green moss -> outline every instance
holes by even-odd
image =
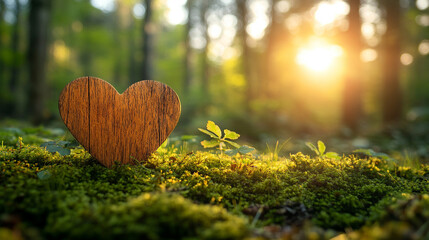
[[[49,216],[45,230],[48,236],[58,239],[117,239],[126,235],[126,239],[179,239],[183,238],[190,239],[236,239],[243,238],[247,231],[244,219],[230,214],[223,208],[209,205],[197,205],[176,194],[155,194],[145,193],[137,197],[118,204],[92,204],[89,198],[83,195],[77,196],[59,204],[57,212]]]
[[[196,152],[189,154],[179,154],[176,149],[162,149],[145,162],[135,166],[117,165],[110,170],[99,164],[80,148],[72,149],[71,155],[65,156],[50,153],[43,148],[19,144],[16,147],[0,147],[0,215],[19,218],[27,228],[36,229],[43,238],[79,239],[86,238],[136,238],[159,239],[177,238],[198,239],[239,239],[246,235],[251,222],[258,228],[270,225],[291,226],[309,220],[319,228],[342,230],[349,227],[357,229],[366,223],[381,220],[386,208],[394,203],[392,199],[405,193],[418,194],[429,192],[429,167],[423,165],[420,169],[404,168],[376,158],[360,159],[350,155],[341,159],[322,157],[311,158],[300,153],[274,161],[241,156],[234,157],[222,156],[206,152]],[[257,219],[253,219],[261,209]]]
[[[400,200],[393,199],[393,204],[387,207],[386,211],[379,212],[380,215],[375,223],[366,226],[358,231],[348,234],[349,239],[384,239],[388,240],[393,239],[429,239],[429,195],[416,195],[418,196],[403,194]]]

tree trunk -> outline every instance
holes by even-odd
[[[134,83],[140,80],[139,78],[138,80],[138,74],[136,74],[136,61],[135,52],[136,48],[135,37],[135,30],[134,32],[135,24],[135,20],[131,12],[130,15],[130,23],[128,39],[129,51],[129,64],[128,73],[129,83]]]
[[[21,14],[21,6],[19,0],[15,0],[15,15],[16,19],[13,30],[12,37],[12,47],[11,45],[13,56],[13,63],[12,63],[10,79],[9,84],[9,88],[14,97],[16,94],[16,90],[18,83],[20,70],[19,72],[20,62],[20,53],[19,49],[20,41],[20,37],[19,30],[20,32]]]
[[[204,30],[204,37],[206,41],[205,48],[204,46],[202,57],[202,63],[201,61],[202,67],[202,90],[206,97],[208,103],[210,100],[210,91],[209,87],[210,85],[209,81],[210,77],[210,72],[208,58],[208,52],[211,40],[210,39],[208,32],[208,24],[206,16],[209,6],[209,0],[206,0],[202,2],[201,16],[202,23]]]
[[[185,36],[185,54],[184,65],[185,71],[184,75],[183,88],[183,93],[188,94],[190,90],[191,84],[192,75],[191,58],[192,50],[190,44],[190,31],[192,27],[192,16],[193,0],[187,0],[186,6],[188,11],[187,24],[186,23]]]
[[[264,55],[264,62],[262,63],[264,67],[265,77],[265,83],[263,88],[263,92],[266,97],[273,97],[276,91],[276,85],[278,82],[277,68],[277,64],[274,60],[274,54],[277,48],[279,41],[279,35],[280,37],[279,31],[281,31],[281,26],[276,19],[275,5],[279,0],[271,0],[271,10],[270,8],[271,23],[267,29],[266,42],[266,47]]]
[[[87,44],[87,43],[92,42],[90,37],[89,34],[82,34],[83,40],[83,44],[80,46],[82,46],[79,50],[79,62],[82,68],[83,75],[86,76],[92,76],[93,74],[93,61],[94,57],[91,53],[91,44]],[[82,25],[89,30],[90,29],[95,25],[94,20],[90,15],[86,14],[82,18]],[[91,6],[90,0],[85,0],[85,4],[86,8]]]
[[[15,17],[16,19],[12,31],[11,47],[12,55],[12,61],[10,66],[9,85],[8,90],[11,96],[10,100],[8,113],[16,116],[21,115],[23,111],[22,106],[21,100],[18,96],[18,88],[20,75],[21,59],[20,45],[21,43],[20,35],[21,23],[21,5],[19,0],[15,0]]]
[[[121,81],[121,67],[123,59],[121,59],[121,52],[123,48],[122,42],[121,39],[122,34],[121,29],[122,31],[121,24],[121,18],[120,14],[121,8],[121,1],[116,2],[115,20],[113,22],[113,32],[114,30],[113,40],[115,44],[116,48],[114,49],[115,61],[113,69],[113,81],[117,86],[120,85]]]
[[[30,0],[29,27],[28,59],[29,67],[29,86],[28,111],[31,115],[34,124],[39,124],[43,121],[44,117],[45,102],[44,102],[46,86],[46,62],[48,46],[49,27],[50,23],[51,5],[51,0]]]
[[[400,31],[401,17],[400,0],[384,0],[384,5],[386,9],[386,20],[387,28],[383,44],[383,61],[384,59],[383,68],[382,96],[383,110],[382,108],[383,123],[386,124],[397,122],[402,118],[402,96],[400,86],[400,80],[399,76],[400,72],[400,56],[401,52],[400,39]]]
[[[361,21],[359,12],[360,6],[360,0],[349,0],[350,12],[348,17],[349,21],[349,27],[345,37],[347,49],[346,64],[347,62],[346,69],[343,92],[342,113],[342,121],[344,125],[353,131],[356,131],[362,114],[362,85],[360,77],[361,71],[361,66],[360,53],[362,48],[361,37]]]
[[[153,40],[154,24],[152,21],[152,0],[145,0],[146,11],[145,13],[143,27],[143,57],[142,76],[142,80],[151,80],[153,76]]]
[[[5,29],[3,27],[4,23],[5,7],[6,7],[5,2],[4,0],[0,0],[0,85],[3,80],[4,80],[5,74],[5,65],[6,65],[3,58],[4,44],[2,34],[6,34],[4,32]]]
[[[248,15],[247,0],[237,0],[236,3],[238,14],[238,25],[239,23],[238,32],[239,41],[242,48],[241,62],[242,70],[246,83],[246,92],[245,101],[247,111],[250,112],[251,110],[251,101],[253,97],[253,85],[251,77],[250,66],[250,55],[251,53],[247,43],[248,35],[246,31],[248,20]]]

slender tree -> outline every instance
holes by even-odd
[[[152,0],[145,0],[146,11],[145,12],[143,27],[143,58],[142,75],[142,79],[144,80],[148,80],[152,79],[153,75],[153,35],[155,26],[154,25],[152,18],[152,13],[153,9]]]
[[[241,63],[242,69],[246,83],[246,107],[248,112],[250,112],[250,105],[253,95],[253,83],[251,77],[250,63],[251,51],[247,43],[248,35],[246,29],[248,21],[248,11],[247,0],[236,0],[236,4],[238,19],[238,28],[237,32],[239,40],[242,50],[241,59]]]
[[[0,0],[0,84],[3,79],[4,79],[5,71],[5,65],[6,65],[3,58],[4,45],[4,37],[3,37],[5,34],[3,26],[4,26],[4,18],[6,7],[5,2],[4,0]]]
[[[20,52],[19,48],[21,39],[20,40],[21,16],[21,5],[19,1],[20,0],[15,0],[15,16],[16,20],[14,24],[12,36],[11,48],[13,53],[13,62],[11,67],[11,71],[9,85],[10,90],[13,95],[15,95],[20,73],[19,69],[20,65]]]
[[[386,11],[386,21],[387,29],[384,37],[383,48],[383,66],[382,97],[383,109],[382,107],[383,122],[386,124],[394,123],[400,120],[402,116],[402,96],[400,86],[400,56],[401,52],[400,37],[401,13],[400,0],[385,0],[383,1]]]
[[[94,54],[91,54],[92,50],[91,48],[92,46],[88,43],[92,42],[89,33],[95,24],[94,22],[94,18],[90,16],[90,12],[82,12],[83,14],[81,18],[82,20],[82,24],[85,30],[84,31],[81,35],[82,37],[83,43],[81,43],[79,50],[79,61],[82,68],[83,74],[83,75],[88,76],[94,75],[93,74],[93,68]],[[90,0],[86,0],[82,2],[87,9],[91,9],[92,6]]]
[[[193,4],[194,0],[187,0],[186,5],[186,6],[188,13],[186,26],[185,31],[185,40],[184,38],[185,44],[185,52],[184,67],[185,69],[183,85],[184,93],[188,95],[191,86],[192,72],[192,65],[191,60],[192,50],[190,44],[190,32],[192,28]]]
[[[202,89],[204,93],[208,100],[210,99],[210,88],[209,90],[210,82],[210,68],[209,64],[208,55],[211,39],[208,33],[208,27],[207,16],[206,18],[209,8],[210,4],[210,0],[204,0],[206,1],[202,1],[201,12],[201,17],[200,15],[205,40],[206,42],[203,51],[201,65],[202,63]]]
[[[360,8],[360,0],[349,0],[350,12],[348,17],[349,23],[349,28],[345,35],[345,39],[347,48],[347,62],[343,93],[342,112],[342,121],[345,126],[355,131],[357,130],[362,111],[362,100],[361,81],[360,77],[361,73],[361,68],[360,53],[362,48],[361,37],[361,21],[359,12]]]
[[[129,54],[128,75],[129,81],[131,84],[139,80],[138,77],[138,73],[136,73],[137,66],[136,65],[136,57],[135,53],[136,49],[135,34],[135,20],[133,14],[130,13],[130,25],[128,31],[128,44]]]
[[[282,29],[282,25],[280,21],[278,21],[275,6],[278,0],[271,0],[270,9],[270,14],[271,20],[270,24],[267,29],[266,40],[266,48],[264,54],[264,58],[262,63],[264,67],[265,77],[264,75],[265,80],[264,89],[263,89],[266,96],[272,96],[274,93],[275,86],[278,81],[277,68],[276,70],[277,65],[274,59],[274,55],[279,43],[281,43],[280,36],[280,32]]]
[[[29,25],[28,57],[29,71],[29,82],[28,112],[31,114],[33,123],[39,124],[44,120],[46,79],[46,64],[48,45],[49,28],[51,12],[51,0],[30,0]]]
[[[113,19],[113,26],[115,33],[113,39],[117,47],[115,50],[115,65],[113,71],[114,80],[120,85],[128,85],[132,80],[128,79],[127,73],[127,63],[124,59],[129,56],[128,54],[131,48],[134,48],[133,43],[129,45],[130,37],[128,33],[132,31],[134,19],[132,12],[132,3],[128,1],[116,1],[115,15]],[[124,51],[125,48],[128,51]]]
[[[121,35],[122,29],[121,23],[122,19],[121,16],[121,12],[123,5],[119,0],[116,4],[115,14],[113,22],[113,32],[114,30],[113,39],[114,43],[117,48],[114,49],[115,61],[113,69],[113,81],[119,84],[121,81],[121,67],[123,60],[121,57],[122,42],[121,39],[122,33]]]

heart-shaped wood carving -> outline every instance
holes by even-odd
[[[94,77],[83,77],[70,82],[63,90],[59,99],[59,112],[65,124],[73,135],[89,153],[106,167],[111,167],[115,161],[127,164],[146,160],[167,138],[175,127],[179,119],[181,110],[180,101],[176,93],[167,85],[151,80],[138,82],[130,86],[123,94],[119,94],[114,87],[105,81]]]

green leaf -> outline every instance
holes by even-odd
[[[228,139],[235,140],[239,138],[240,136],[239,134],[233,131],[227,130],[229,129],[224,129],[224,139]]]
[[[238,149],[228,149],[230,150],[226,150],[225,153],[227,155],[232,157],[233,156],[237,155],[239,153]]]
[[[224,141],[236,148],[239,148],[240,146],[240,145],[234,142],[227,140],[222,140]]]
[[[325,152],[326,148],[325,144],[321,141],[319,139],[318,144],[318,149],[320,154],[318,155],[323,155]]]
[[[314,146],[315,145],[310,142],[306,142],[306,146],[308,147],[318,155],[320,155],[318,149]]]
[[[198,128],[198,130],[208,135],[213,138],[220,139],[220,138],[213,133],[208,131],[204,129]]]
[[[242,146],[237,149],[239,152],[239,153],[243,154],[247,154],[250,153],[255,150],[255,148],[245,145]]]
[[[324,156],[328,157],[329,158],[339,158],[339,157],[338,153],[334,152],[327,152]]]
[[[40,143],[40,147],[46,147],[54,145],[56,145],[58,144],[54,141],[47,141],[49,142],[45,142],[41,144]]]
[[[218,138],[221,138],[222,134],[220,127],[216,125],[213,121],[208,121],[206,126],[207,130],[208,130],[212,132],[218,136]]]
[[[67,149],[57,145],[47,145],[46,148],[47,151],[51,153],[53,153],[57,152],[61,155],[63,156],[68,155],[70,155],[71,152],[70,149]]]
[[[41,180],[45,180],[50,178],[51,177],[51,173],[47,170],[43,170],[37,173],[37,177]]]
[[[210,148],[217,147],[219,144],[219,140],[215,139],[211,139],[213,140],[205,140],[201,142],[201,145],[205,148]]]

